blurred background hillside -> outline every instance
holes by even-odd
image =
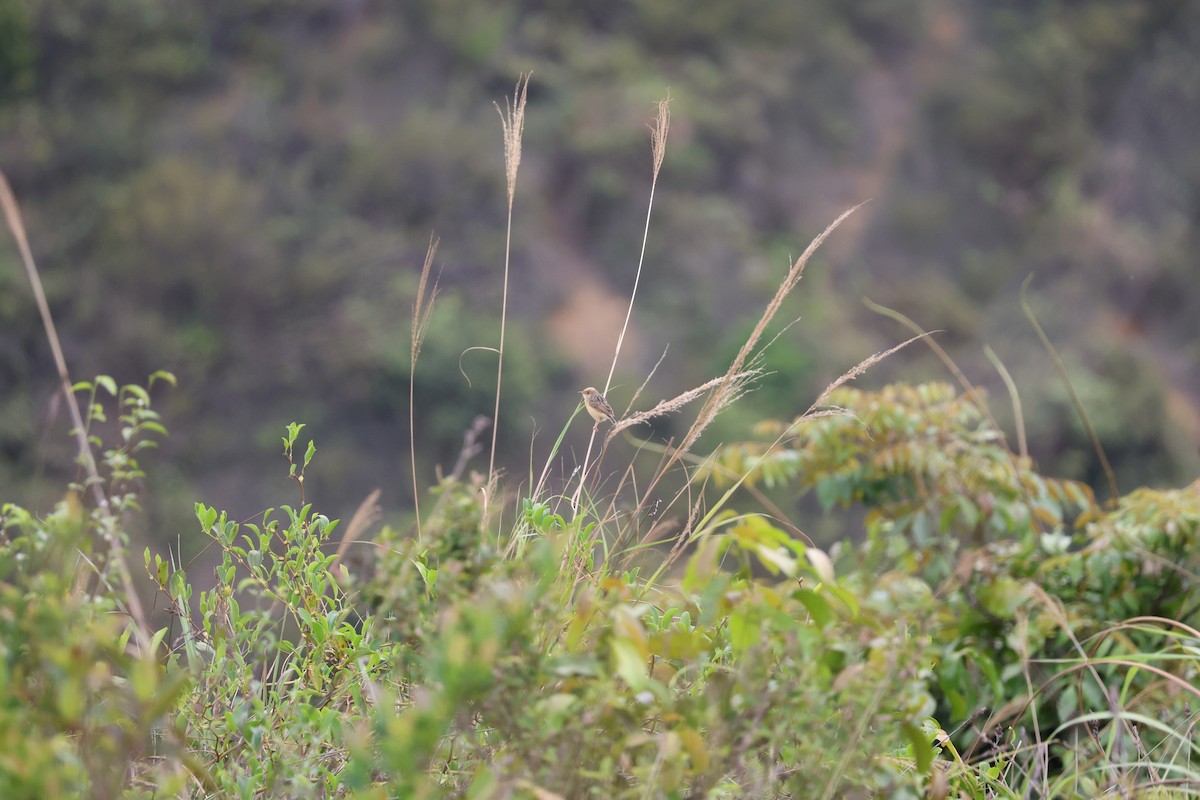
[[[673,119],[633,324],[610,398],[619,412],[669,344],[642,407],[722,373],[790,262],[844,208],[871,200],[821,248],[782,317],[801,318],[772,347],[760,387],[707,433],[699,449],[744,436],[758,419],[801,413],[831,378],[908,333],[862,306],[863,296],[902,312],[939,336],[1012,430],[1007,396],[982,347],[991,344],[1020,386],[1032,452],[1045,472],[1099,483],[1099,468],[1067,395],[1020,309],[1018,287],[1032,273],[1031,303],[1062,355],[1114,464],[1121,487],[1183,484],[1200,472],[1200,147],[1200,4],[1193,0],[995,1],[986,0],[630,1],[353,0],[0,0],[0,160],[21,203],[75,379],[103,373],[134,383],[158,368],[175,372],[180,384],[157,401],[172,435],[150,463],[147,503],[153,535],[167,541],[194,531],[190,503],[201,498],[244,518],[292,497],[279,451],[284,423],[306,421],[321,450],[307,489],[327,513],[346,516],[369,489],[381,486],[385,511],[401,520],[411,505],[407,429],[409,321],[418,275],[430,234],[440,237],[441,292],[415,379],[422,484],[452,463],[472,418],[491,413],[495,356],[466,348],[497,344],[506,195],[497,110],[522,71],[533,70],[517,202],[499,453],[513,476],[540,462],[587,384],[602,385],[635,272],[650,183],[649,120],[669,88]],[[0,252],[0,498],[46,509],[72,462],[65,415],[55,406],[52,362],[25,277],[6,233]],[[864,383],[948,377],[918,345],[876,368]],[[579,419],[567,446],[584,446],[589,425]]]

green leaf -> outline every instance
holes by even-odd
[[[486,764],[479,764],[477,773],[467,792],[467,800],[485,800],[499,795],[498,788],[498,779],[493,768]]]
[[[1004,619],[1011,619],[1016,611],[1027,598],[1027,590],[1021,582],[1006,576],[999,576],[991,583],[984,586],[979,590],[978,597],[984,608],[997,617]]]
[[[843,602],[851,612],[851,617],[858,617],[860,610],[860,605],[856,596],[849,590],[832,583],[827,583],[821,587]]]
[[[814,591],[807,589],[799,589],[793,592],[793,596],[803,604],[819,627],[824,627],[834,620],[835,614],[832,608],[826,599]]]
[[[910,743],[910,748],[917,766],[917,771],[921,774],[927,773],[932,763],[934,754],[932,746],[926,734],[910,722],[900,722],[900,728]]]
[[[646,687],[648,680],[648,669],[646,661],[635,644],[627,639],[621,638],[612,638],[611,647],[615,671],[632,690],[638,691]]]
[[[126,398],[124,405],[148,404],[150,400],[148,392],[143,388],[135,384],[130,384],[123,387],[124,391],[134,396],[132,399]]]
[[[289,454],[300,432],[305,426],[303,423],[298,424],[293,422],[288,424],[286,428],[286,435],[283,440],[285,451]]]
[[[728,621],[730,633],[730,641],[736,654],[743,653],[755,644],[760,638],[760,632],[759,627],[744,608],[739,607],[729,616]]]
[[[163,424],[151,421],[145,421],[139,424],[143,432],[153,432],[165,436],[169,433]]]

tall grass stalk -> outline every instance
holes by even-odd
[[[651,126],[652,159],[653,163],[651,184],[642,242],[634,281],[625,318],[614,349],[614,354],[602,393],[607,396],[623,344],[632,313],[643,267],[657,181],[663,164],[670,122],[670,99],[669,92],[667,97],[657,102],[657,115],[655,121]],[[580,496],[587,478],[589,466],[596,436],[596,428],[593,427],[579,480],[578,486],[572,498],[571,505],[574,514],[578,515]]]
[[[152,651],[145,614],[133,583],[117,532],[118,522],[110,507],[87,435],[85,424],[75,398],[65,358],[36,264],[34,260],[18,204],[5,174],[0,170],[0,202],[10,231],[16,243],[34,293],[36,302],[56,365],[62,393],[72,420],[79,449],[79,459],[87,475],[87,480],[101,514],[111,562],[116,570],[123,588],[125,605],[132,619],[132,627],[143,654],[149,656]]]
[[[609,372],[604,385],[604,395],[609,391],[616,366],[631,317],[643,268],[650,224],[657,182],[665,156],[665,152],[670,123],[670,99],[669,92],[667,97],[657,102],[657,117],[651,128],[652,153],[653,161],[652,179],[638,264],[625,319],[616,344]]]
[[[494,475],[497,435],[499,427],[499,411],[502,382],[511,250],[512,221],[517,174],[521,157],[521,150],[528,85],[530,74],[526,73],[519,77],[512,100],[507,99],[504,110],[495,104],[501,119],[503,136],[507,186],[507,218],[503,278],[502,302],[494,412],[492,424],[492,438],[489,459],[489,486],[492,482]]]

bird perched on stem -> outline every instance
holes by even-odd
[[[607,420],[615,424],[616,420],[615,415],[610,405],[601,393],[593,387],[588,387],[581,391],[584,407],[595,422],[594,429],[598,429],[600,423]]]

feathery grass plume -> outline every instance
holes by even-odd
[[[652,177],[647,210],[639,258],[626,315],[616,343],[610,369],[601,394],[606,397],[611,387],[612,379],[631,317],[644,264],[645,255],[657,181],[664,161],[670,122],[670,99],[669,91],[667,97],[657,102],[657,113],[655,121],[651,126],[652,162]],[[578,487],[572,498],[571,504],[574,512],[578,513],[579,506],[578,501],[587,478],[588,468],[595,440],[595,429],[593,429],[583,463]],[[612,440],[610,435],[606,441]]]
[[[510,206],[514,203],[517,173],[521,157],[521,152],[528,84],[532,73],[525,73],[520,75],[516,84],[512,100],[505,98],[505,109],[501,110],[498,104],[494,104],[501,118],[504,147],[508,200]]]
[[[912,343],[931,335],[937,331],[920,333],[887,350],[876,353],[861,361],[829,384],[821,393],[801,419],[806,418],[808,414],[824,406],[825,402],[834,391],[846,383],[857,378],[871,367]]]
[[[417,523],[418,540],[422,540],[422,527],[420,511],[415,448],[414,390],[416,365],[430,320],[438,292],[438,282],[435,277],[431,288],[429,283],[433,262],[440,240],[431,236],[418,284],[412,317],[410,347],[409,426],[410,424],[410,458],[412,477],[414,511]]]
[[[630,427],[677,411],[722,382],[729,378],[729,385],[737,388],[739,397],[744,394],[749,383],[762,374],[761,369],[753,369],[740,372],[730,377],[725,375],[719,376],[680,394],[668,400],[662,401],[649,410],[625,417],[614,425],[606,438],[610,439],[620,432]]]
[[[864,204],[860,203],[846,210],[813,240],[791,267],[756,325],[725,373],[716,383],[708,399],[678,446],[651,480],[635,512],[635,516],[641,512],[645,502],[654,488],[674,465],[692,448],[701,434],[715,418],[718,413],[743,394],[746,388],[744,382],[736,380],[736,376],[743,374],[743,369],[767,327],[782,306],[784,299],[801,279],[805,266],[815,251],[842,222]],[[689,539],[689,531],[685,531],[681,539]]]
[[[804,270],[813,253],[842,222],[865,203],[860,203],[845,211],[814,239],[792,266],[754,328],[727,371],[726,375],[710,397],[680,444],[680,452],[687,452],[719,412],[739,397],[742,391],[730,385],[750,356],[769,324],[782,306],[784,300],[800,281]]]
[[[55,362],[60,382],[60,387],[71,417],[79,449],[79,459],[87,474],[98,509],[102,515],[111,560],[121,580],[125,604],[133,622],[132,627],[143,655],[148,658],[153,651],[149,637],[146,617],[132,580],[120,539],[112,532],[116,527],[116,520],[104,491],[81,413],[77,404],[62,348],[29,243],[19,206],[4,171],[0,171],[0,203],[9,229],[16,243],[34,293],[35,299]]]
[[[668,89],[667,97],[657,102],[657,115],[655,123],[651,128],[653,157],[654,163],[654,176],[656,180],[665,156],[666,143],[670,122],[670,93]]]
[[[495,104],[501,119],[504,147],[507,187],[507,218],[502,297],[502,308],[498,355],[497,378],[489,466],[489,477],[494,471],[503,364],[511,249],[512,217],[518,168],[520,162],[528,83],[532,73],[524,73],[518,79],[512,100],[506,99],[505,110]]]

